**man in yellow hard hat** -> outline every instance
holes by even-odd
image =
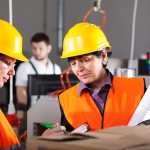
[[[70,88],[61,94],[60,94],[59,98],[61,109],[62,114],[61,119],[61,126],[57,126],[53,129],[47,129],[42,135],[46,135],[54,133],[59,133],[66,129],[67,131],[71,131],[77,128],[86,122],[89,124],[91,131],[93,131],[111,127],[116,126],[127,125],[143,96],[145,91],[145,84],[143,78],[122,78],[112,75],[110,71],[106,68],[109,57],[111,53],[111,47],[105,36],[103,32],[100,28],[93,24],[85,22],[77,24],[71,28],[64,38],[63,47],[63,52],[61,58],[67,58],[71,66],[73,72],[81,82]],[[149,120],[142,123],[145,124],[149,123]],[[138,82],[138,87],[136,86]]]
[[[3,87],[4,83],[5,83],[9,80],[10,76],[11,76],[15,75],[15,71],[14,68],[16,61],[16,60],[27,61],[29,60],[22,54],[22,37],[15,27],[14,27],[10,24],[7,22],[3,20],[0,20],[0,87]],[[0,149],[16,149],[20,147],[20,144],[18,139],[15,133],[4,115],[0,109]]]

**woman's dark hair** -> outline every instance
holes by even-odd
[[[5,55],[1,53],[0,52],[0,56],[5,57],[7,56]]]
[[[100,57],[102,53],[102,50],[98,51],[97,51],[90,53],[84,55],[94,55],[98,57]],[[69,57],[68,60],[69,64],[70,62],[73,57]],[[106,68],[107,64],[108,63],[102,65],[104,66],[102,67]],[[78,56],[77,55],[77,57],[78,57]],[[80,57],[80,56],[79,55],[79,57]]]
[[[90,54],[96,55],[94,56],[100,57],[102,53],[103,50],[99,51],[96,51]],[[106,64],[102,64],[105,69],[107,66],[107,62]]]

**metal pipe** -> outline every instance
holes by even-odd
[[[14,77],[10,76],[10,95],[9,99],[10,97],[9,102],[13,102],[13,78]],[[12,24],[13,23],[12,18],[13,11],[12,10],[12,0],[9,0],[9,23]]]
[[[63,34],[63,20],[64,6],[64,0],[59,0],[58,2],[59,4],[58,5],[59,7],[58,12],[59,10],[58,15],[58,47],[59,53],[62,48]]]

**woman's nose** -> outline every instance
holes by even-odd
[[[13,76],[15,75],[15,71],[14,68],[11,68],[8,73],[8,75]]]
[[[78,71],[82,71],[83,69],[84,68],[82,63],[80,62],[78,62],[76,66],[77,70]]]

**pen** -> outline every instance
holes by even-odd
[[[40,123],[40,125],[46,128],[54,129],[53,128],[55,127],[51,124],[47,123]],[[63,131],[65,135],[66,134],[69,132],[65,130]]]

